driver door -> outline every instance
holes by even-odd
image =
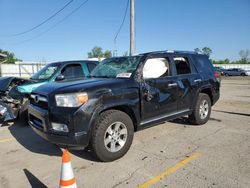
[[[150,57],[146,59],[142,71],[143,76],[143,80],[141,84],[141,110],[142,124],[146,124],[151,122],[156,121],[169,116],[177,111],[177,89],[178,85],[176,81],[176,76],[172,76],[172,65],[169,57],[161,55],[161,56]]]

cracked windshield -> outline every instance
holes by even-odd
[[[107,59],[103,60],[93,71],[92,70],[91,77],[102,78],[126,78],[130,78],[132,74],[136,69],[139,62],[140,56],[136,56],[132,57],[123,57]]]
[[[52,65],[48,65],[46,66],[31,77],[32,80],[46,80],[52,77],[52,76],[58,68],[60,64],[50,64]]]

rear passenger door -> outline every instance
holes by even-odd
[[[183,55],[179,54],[181,55],[174,55],[172,58],[173,63],[175,66],[175,72],[176,70],[178,88],[177,95],[178,96],[177,107],[178,112],[186,111],[190,110],[193,106],[195,102],[197,95],[197,91],[200,86],[202,79],[198,73],[193,65],[192,60],[189,55]]]

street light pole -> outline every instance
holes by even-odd
[[[135,0],[130,0],[130,55],[134,55],[136,51],[135,46]]]

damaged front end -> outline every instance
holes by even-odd
[[[1,124],[8,121],[15,119],[15,116],[9,106],[10,105],[8,105],[4,103],[0,102],[0,124]]]
[[[17,91],[17,86],[32,82],[29,80],[20,78],[12,77],[3,77],[1,78],[0,79],[0,126],[5,122],[10,121],[16,119],[18,115],[21,108],[23,108],[23,103],[24,105],[27,100],[27,96]]]

